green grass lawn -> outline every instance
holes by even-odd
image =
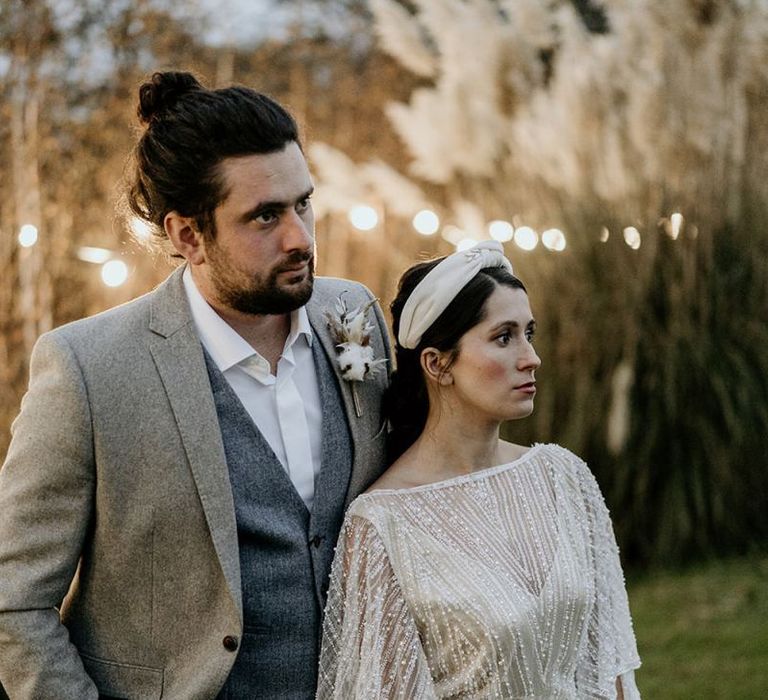
[[[628,578],[628,588],[638,645],[643,665],[637,673],[637,682],[645,700],[763,700],[768,698],[768,557],[752,558],[709,563],[683,572],[662,572]]]

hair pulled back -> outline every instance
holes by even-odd
[[[429,346],[450,355],[452,363],[458,355],[459,343],[462,336],[485,318],[487,301],[495,289],[501,285],[526,291],[522,282],[503,268],[484,268],[465,285],[448,306],[423,335],[417,347],[408,349],[401,346],[398,339],[400,320],[404,305],[418,284],[444,257],[414,265],[404,272],[400,279],[397,294],[390,306],[393,322],[396,367],[384,397],[384,412],[391,429],[388,440],[388,459],[390,463],[394,461],[415,442],[425,427],[429,411],[429,400],[426,382],[420,360],[421,352]]]
[[[185,93],[202,90],[202,86],[192,74],[181,72],[170,72],[162,73],[156,72],[151,76],[150,81],[143,83],[139,89],[139,103],[137,109],[137,114],[142,124],[149,125],[154,119],[159,119],[162,114],[172,108]]]
[[[219,167],[224,158],[277,152],[290,142],[299,142],[297,125],[289,113],[272,99],[249,88],[236,86],[213,90],[205,88],[192,74],[184,72],[156,72],[139,89],[138,118],[147,127],[135,147],[126,201],[131,212],[152,226],[155,242],[163,243],[168,240],[164,230],[164,217],[171,211],[194,218],[201,232],[211,238],[215,235],[213,212],[227,195]]]

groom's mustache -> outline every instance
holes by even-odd
[[[290,254],[278,267],[274,268],[274,272],[277,273],[291,271],[296,268],[304,265],[308,261],[313,261],[313,255],[310,251],[305,253],[297,251],[297,252]]]

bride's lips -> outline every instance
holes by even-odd
[[[515,390],[523,393],[532,394],[536,394],[536,382],[532,381],[515,387]]]

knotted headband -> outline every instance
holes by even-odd
[[[513,269],[511,263],[504,255],[501,243],[494,241],[484,241],[469,249],[449,255],[430,271],[416,286],[404,305],[401,315],[398,336],[399,343],[403,348],[412,349],[417,347],[423,335],[449,305],[467,283],[484,268],[506,268],[512,275]]]

